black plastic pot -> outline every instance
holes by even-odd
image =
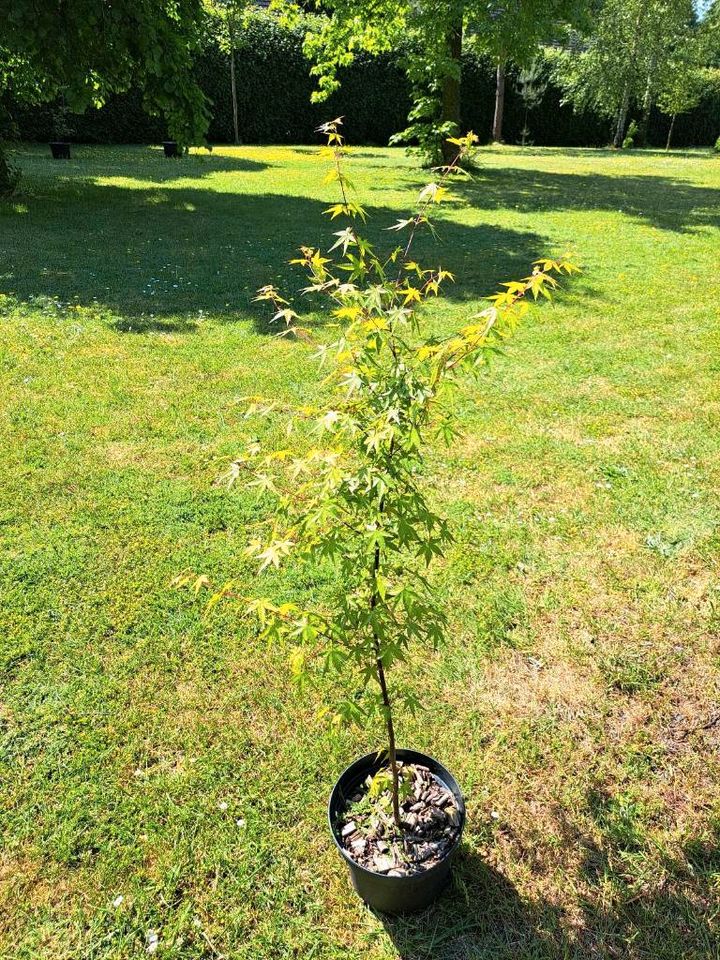
[[[179,157],[178,144],[176,141],[163,141],[162,144],[164,151],[165,157]]]
[[[341,825],[340,819],[348,804],[349,798],[355,794],[368,775],[374,775],[386,762],[386,754],[371,753],[357,760],[342,773],[331,794],[328,807],[329,826],[334,840],[349,869],[353,887],[361,898],[371,907],[383,913],[394,914],[408,913],[422,909],[434,901],[442,891],[449,879],[451,866],[460,844],[465,821],[465,805],[459,786],[449,771],[433,758],[413,750],[399,749],[397,755],[400,761],[425,765],[452,793],[460,815],[460,826],[457,839],[442,861],[422,873],[405,877],[393,877],[372,872],[354,862],[342,845],[340,833]]]
[[[70,143],[63,141],[54,141],[49,143],[53,159],[71,159],[70,147]]]

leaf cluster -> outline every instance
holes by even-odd
[[[481,368],[510,336],[534,299],[550,298],[559,274],[577,270],[569,258],[539,260],[525,280],[504,284],[483,309],[446,337],[429,335],[424,328],[422,306],[454,278],[443,266],[423,267],[412,258],[412,245],[419,231],[431,229],[431,212],[449,197],[449,184],[475,146],[475,135],[452,139],[458,155],[419,194],[416,211],[387,228],[402,241],[383,254],[360,232],[367,212],[353,197],[340,118],[320,128],[328,139],[324,155],[331,164],[325,181],[338,187],[340,200],[325,211],[334,222],[345,221],[326,251],[304,246],[295,261],[308,275],[302,293],[322,298],[339,332],[335,341],[316,345],[316,356],[326,371],[324,383],[330,401],[320,409],[304,407],[287,416],[288,434],[310,437],[310,448],[301,453],[291,448],[267,450],[254,441],[233,465],[227,482],[244,481],[274,501],[266,533],[250,542],[246,552],[258,562],[258,571],[280,567],[290,559],[299,564],[326,562],[334,568],[337,591],[326,609],[310,609],[262,598],[245,602],[246,610],[258,618],[264,637],[290,641],[292,673],[303,681],[314,671],[340,673],[353,691],[330,714],[337,720],[361,720],[390,711],[379,676],[420,646],[438,647],[448,622],[427,570],[452,542],[451,527],[432,502],[425,476],[427,443],[437,436],[451,444],[459,432],[446,392],[463,368]],[[271,305],[280,335],[312,340],[294,307],[273,285],[266,285],[255,298]],[[274,416],[285,412],[275,400],[247,398],[247,416]],[[419,705],[410,690],[395,687],[394,697],[411,710]]]
[[[192,76],[192,55],[200,39],[203,16],[201,0],[159,0],[153,3],[139,3],[134,0],[66,0],[61,5],[24,0],[0,0],[0,23],[4,24],[0,41],[0,91],[11,87],[15,96],[31,102],[52,101],[62,97],[71,112],[81,112],[93,105],[101,105],[110,93],[128,90],[134,83],[142,86],[146,107],[167,117],[171,135],[185,145],[203,141],[208,121],[207,102]]]

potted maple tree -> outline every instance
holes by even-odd
[[[323,298],[340,332],[335,343],[314,344],[326,368],[332,399],[324,409],[289,412],[276,401],[250,398],[247,415],[287,413],[291,420],[310,421],[323,440],[305,454],[288,449],[264,451],[256,442],[231,466],[230,484],[249,473],[253,484],[277,500],[265,535],[247,546],[262,571],[285,563],[332,562],[336,572],[334,597],[318,609],[262,598],[243,599],[268,639],[289,643],[291,670],[298,678],[331,671],[338,674],[348,694],[325,711],[336,723],[383,724],[386,739],[382,747],[352,763],[339,778],[329,800],[330,830],[360,896],[373,907],[386,912],[402,912],[426,906],[442,889],[461,839],[465,818],[463,796],[453,776],[434,758],[396,746],[396,711],[418,709],[417,695],[395,667],[411,662],[423,645],[439,646],[448,621],[427,569],[453,539],[449,525],[433,505],[425,475],[425,449],[432,435],[451,443],[459,431],[451,412],[438,401],[463,366],[483,364],[508,336],[528,307],[528,298],[549,297],[558,273],[576,270],[570,260],[540,260],[526,279],[508,284],[480,311],[447,337],[424,335],[421,307],[453,278],[444,268],[423,268],[411,258],[414,237],[429,226],[429,211],[448,196],[448,181],[460,172],[477,139],[473,134],[451,140],[458,154],[421,192],[416,213],[390,226],[404,241],[382,256],[358,229],[367,212],[353,199],[345,165],[346,152],[338,120],[322,125],[332,166],[327,179],[339,187],[339,200],[326,211],[334,219],[346,219],[327,253],[305,246],[296,261],[310,276],[304,291]],[[290,302],[272,285],[259,290],[257,300],[270,302],[284,335],[313,341]],[[230,582],[210,602],[238,593]]]

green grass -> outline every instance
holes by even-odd
[[[305,401],[317,392],[318,375],[309,347],[277,339],[249,299],[257,285],[291,278],[286,262],[300,243],[317,243],[330,229],[319,213],[332,199],[314,149],[241,148],[175,163],[146,148],[75,148],[71,163],[53,163],[37,146],[20,151],[25,194],[0,210],[1,371],[0,436],[0,778],[0,955],[26,960],[116,960],[146,956],[147,933],[157,931],[159,958],[454,960],[618,957],[695,960],[720,957],[720,835],[718,690],[720,686],[720,279],[720,162],[708,154],[486,149],[477,176],[440,215],[440,247],[422,252],[458,274],[458,284],[431,309],[430,323],[449,329],[501,281],[524,275],[534,257],[573,248],[585,268],[551,306],[535,310],[491,375],[467,386],[458,401],[465,435],[452,449],[432,451],[433,488],[455,525],[458,541],[437,576],[453,621],[444,651],[419,657],[416,680],[430,710],[400,724],[400,742],[431,751],[452,769],[467,794],[469,821],[453,885],[436,907],[412,919],[382,920],[355,901],[323,821],[326,796],[340,770],[354,756],[381,743],[379,731],[330,733],[314,719],[323,691],[300,693],[289,684],[283,649],[266,649],[229,606],[206,615],[201,601],[169,585],[186,568],[283,597],[322,591],[324,572],[308,583],[290,571],[258,585],[242,548],[270,505],[214,483],[255,430],[281,434],[280,420],[263,427],[243,419],[238,398],[252,393]],[[354,177],[373,218],[375,236],[411,203],[424,175],[398,150],[358,150]]]

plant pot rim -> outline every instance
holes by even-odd
[[[429,877],[444,867],[447,862],[455,853],[462,840],[466,817],[465,801],[456,780],[447,768],[431,756],[409,748],[397,748],[397,758],[403,762],[422,763],[429,762],[431,770],[453,794],[458,805],[460,820],[457,836],[442,858],[430,868],[419,873],[402,876],[390,876],[367,869],[352,858],[339,840],[334,823],[334,812],[338,807],[339,786],[354,767],[373,766],[387,754],[386,750],[374,751],[356,759],[345,768],[337,779],[330,795],[327,808],[327,815],[330,832],[336,847],[352,870],[371,878],[377,882],[395,885],[407,880],[416,880],[422,877]],[[367,774],[363,774],[361,782]]]

